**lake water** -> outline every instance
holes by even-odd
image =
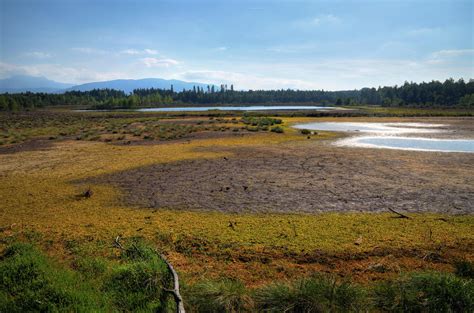
[[[252,111],[275,110],[329,110],[338,109],[335,107],[309,106],[237,106],[233,107],[225,106],[218,106],[214,107],[180,107],[158,108],[148,108],[138,109],[135,111],[146,112],[179,112],[183,111],[192,112],[197,112],[214,110],[229,111]]]
[[[360,133],[363,135],[346,138],[335,142],[336,145],[343,146],[374,148],[381,148],[407,150],[449,152],[459,152],[474,153],[474,140],[470,139],[447,139],[425,138],[404,137],[403,134],[438,133],[443,131],[440,127],[446,126],[441,124],[413,123],[366,123],[323,122],[317,123],[298,124],[293,127],[301,129],[328,131],[336,131]]]
[[[407,150],[429,151],[448,152],[461,152],[474,153],[474,140],[464,140],[436,139],[404,137],[361,137],[353,139],[352,143],[354,146],[378,148],[383,148]]]
[[[340,122],[316,122],[314,123],[307,123],[294,125],[295,128],[302,129],[329,131],[356,132],[380,134],[393,134],[420,133],[433,133],[441,131],[437,128],[445,126],[441,124],[407,123],[374,123]]]

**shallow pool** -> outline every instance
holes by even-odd
[[[299,129],[303,129],[327,131],[356,132],[380,134],[393,134],[416,133],[433,133],[441,131],[438,128],[446,125],[441,124],[411,123],[372,123],[350,122],[317,122],[311,123],[299,124],[292,126]]]
[[[361,135],[347,138],[336,141],[334,145],[343,146],[373,148],[380,148],[406,150],[449,152],[459,152],[474,153],[474,140],[470,139],[449,139],[427,138],[420,138],[401,136],[408,134],[420,134],[427,133],[436,134],[444,131],[441,127],[446,126],[441,124],[415,123],[357,123],[335,122],[320,122],[314,123],[298,124],[293,127],[300,129],[349,132],[361,133]]]
[[[428,151],[449,152],[461,152],[474,153],[474,140],[465,139],[443,139],[400,137],[369,137],[364,136],[360,137],[356,137],[348,140],[342,140],[337,144],[341,145],[375,148],[382,148],[406,150]]]

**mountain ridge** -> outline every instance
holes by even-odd
[[[93,82],[86,83],[77,85],[58,82],[40,76],[16,75],[4,79],[0,79],[0,93],[38,92],[53,93],[61,93],[69,91],[89,91],[95,89],[111,89],[122,90],[126,93],[131,93],[135,89],[147,88],[170,89],[172,85],[175,91],[190,90],[195,86],[207,89],[207,86],[213,86],[213,84],[190,82],[173,79],[152,78],[134,79],[121,79]]]

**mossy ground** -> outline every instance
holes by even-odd
[[[54,141],[50,148],[38,151],[25,151],[0,155],[0,194],[1,248],[18,238],[36,242],[51,256],[69,264],[78,255],[91,256],[109,256],[117,253],[112,247],[112,239],[119,235],[125,238],[141,237],[167,253],[179,272],[190,281],[211,277],[236,277],[250,285],[259,285],[277,279],[295,278],[319,270],[354,276],[361,281],[384,278],[405,271],[420,269],[453,270],[451,263],[460,258],[474,259],[474,216],[447,216],[431,214],[414,214],[411,219],[396,219],[391,214],[337,213],[313,215],[293,214],[229,214],[213,212],[192,212],[166,208],[150,210],[124,206],[120,201],[120,191],[108,185],[76,185],[75,181],[152,164],[203,158],[217,158],[227,156],[229,152],[206,151],[203,147],[223,147],[277,145],[290,141],[306,140],[306,136],[287,127],[291,123],[307,121],[307,118],[284,118],[284,133],[260,132],[248,136],[199,139],[188,142],[168,142],[157,145],[116,145],[100,141],[86,141],[68,140]],[[91,198],[80,197],[88,186],[95,192]],[[314,140],[335,138],[335,134],[321,133]],[[385,270],[374,270],[381,263]]]

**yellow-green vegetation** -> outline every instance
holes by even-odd
[[[400,107],[392,107],[370,106],[358,106],[354,107],[346,107],[349,108],[355,108],[359,109],[364,112],[377,116],[390,116],[405,117],[428,116],[473,116],[474,114],[473,110],[468,108],[422,108]]]
[[[472,216],[443,216],[427,214],[413,215],[411,219],[395,219],[389,214],[336,213],[315,215],[269,214],[244,214],[236,215],[212,212],[196,212],[162,209],[153,211],[124,206],[120,201],[120,191],[105,185],[90,185],[95,195],[87,199],[79,196],[89,186],[77,185],[74,181],[156,163],[171,162],[188,159],[224,157],[230,153],[208,149],[214,147],[257,146],[263,144],[280,144],[285,148],[285,142],[306,139],[301,134],[285,126],[302,119],[285,119],[283,125],[286,130],[284,134],[268,132],[242,137],[195,140],[191,142],[173,142],[157,145],[119,146],[102,142],[82,141],[59,141],[47,150],[22,152],[0,155],[0,197],[2,201],[0,208],[4,243],[8,236],[20,236],[33,231],[40,234],[43,241],[59,247],[66,241],[73,240],[82,243],[98,240],[109,240],[119,234],[125,237],[142,236],[171,253],[172,260],[187,266],[178,267],[180,271],[203,275],[211,269],[204,267],[199,271],[194,271],[201,265],[199,259],[188,257],[196,254],[212,257],[214,262],[211,275],[218,276],[229,270],[228,261],[241,257],[255,259],[261,254],[267,258],[281,258],[283,263],[294,254],[310,254],[317,250],[327,253],[359,253],[379,249],[432,249],[472,244],[474,220]],[[277,262],[265,270],[259,267],[257,276],[247,278],[247,282],[253,283],[273,277],[278,270]],[[61,247],[48,251],[60,258],[66,257]],[[314,138],[331,138],[332,134],[324,133]],[[249,268],[236,271],[236,275],[244,275]]]
[[[365,286],[372,280],[396,279],[400,273],[423,269],[443,271],[454,271],[469,280],[472,274],[474,216],[470,215],[411,214],[409,219],[396,218],[390,213],[260,214],[236,214],[163,208],[149,209],[127,206],[123,203],[121,191],[109,185],[78,183],[91,178],[159,163],[206,158],[236,157],[234,147],[260,147],[265,144],[287,150],[299,141],[307,141],[307,136],[288,126],[312,120],[304,117],[275,119],[251,118],[244,123],[236,117],[200,117],[195,120],[197,128],[209,125],[219,127],[280,127],[284,133],[265,131],[238,136],[195,139],[191,141],[168,141],[159,144],[139,145],[119,145],[103,140],[78,140],[72,139],[53,140],[47,149],[17,151],[0,155],[0,248],[3,252],[2,268],[11,280],[2,282],[4,290],[10,290],[9,284],[24,286],[18,291],[26,302],[13,303],[8,292],[0,296],[0,300],[9,307],[78,310],[113,310],[133,305],[148,310],[164,307],[168,300],[163,300],[160,286],[152,285],[153,295],[135,291],[152,275],[164,276],[160,261],[155,256],[139,262],[124,258],[123,252],[115,247],[113,241],[118,235],[127,244],[142,242],[166,254],[178,271],[184,283],[184,295],[190,310],[204,310],[279,311],[296,305],[302,296],[310,306],[324,302],[323,310],[343,311],[354,310],[368,304],[366,295],[375,291],[337,279],[311,276],[315,272],[329,272],[349,277]],[[399,308],[407,305],[397,296],[399,282],[377,286],[382,291],[370,305],[384,310],[391,301]],[[133,117],[87,122],[90,127],[106,128],[112,125],[145,125],[157,122],[156,117],[145,116],[138,121]],[[45,126],[39,122],[33,127],[28,123],[16,129],[32,130],[28,137],[49,136],[61,130],[62,126]],[[470,291],[464,281],[435,274],[434,296],[437,285],[448,284],[454,286],[451,290]],[[428,280],[422,278],[402,278],[415,307],[423,302],[412,291]],[[15,269],[21,268],[22,261],[32,265],[32,271],[45,279],[31,285]],[[42,307],[29,292],[37,287],[60,302],[49,301]],[[47,256],[41,256],[29,247],[18,248],[19,254],[9,253],[18,241],[28,241],[39,247]],[[311,140],[325,140],[340,136],[330,132],[318,132]],[[453,296],[463,300],[462,305],[472,305],[472,299],[453,292]],[[182,119],[165,119],[169,127],[182,123]],[[320,287],[328,292],[324,294],[313,293]],[[84,192],[89,189],[94,193],[85,196]],[[61,281],[69,282],[66,289]],[[388,297],[395,295],[397,302]]]

